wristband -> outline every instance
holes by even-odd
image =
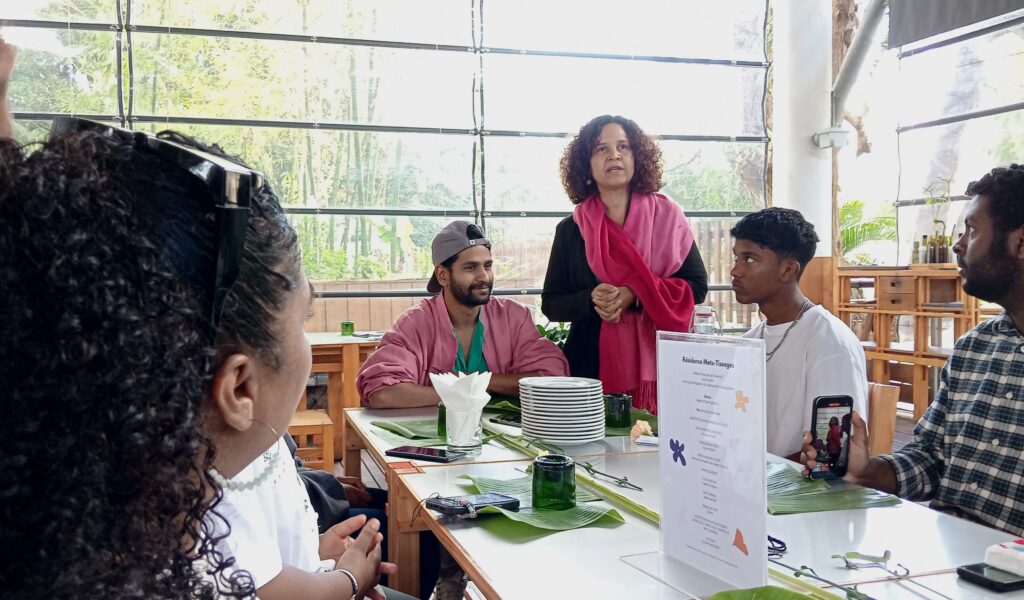
[[[336,569],[336,571],[341,573],[347,577],[351,583],[353,592],[351,600],[356,600],[358,592],[358,585],[357,581],[355,577],[350,571],[343,569]]]

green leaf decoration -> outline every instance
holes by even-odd
[[[371,425],[394,433],[408,439],[432,439],[438,437],[437,426],[437,418],[432,419],[426,419],[400,422],[382,421],[372,421]]]
[[[784,495],[794,493],[805,493],[815,491],[824,491],[828,489],[827,483],[823,480],[815,480],[807,478],[788,465],[780,463],[767,463],[767,492],[769,496],[776,495]]]
[[[538,529],[554,531],[570,530],[594,524],[601,524],[615,526],[624,522],[622,516],[613,508],[605,504],[586,504],[578,503],[575,508],[564,510],[535,510],[530,505],[533,488],[527,488],[524,483],[532,480],[528,477],[506,480],[499,480],[487,478],[476,478],[463,476],[468,480],[466,486],[475,488],[481,493],[492,492],[501,493],[519,498],[521,503],[518,512],[491,506],[482,507],[478,512],[483,513],[501,513],[513,521],[525,524]],[[598,500],[593,494],[577,488],[577,499],[580,503],[580,492],[585,497]],[[530,490],[523,493],[524,488]]]
[[[410,421],[399,423],[384,421],[372,421],[371,424],[376,427],[375,434],[393,446],[408,445],[426,447],[445,446],[447,440],[437,437],[437,419],[430,420]]]
[[[767,488],[768,510],[770,514],[777,515],[890,506],[901,504],[900,498],[873,489],[857,487],[832,487],[826,480],[813,480],[806,478],[786,464],[770,463],[767,468],[768,475]]]
[[[468,480],[464,485],[475,487],[481,493],[497,493],[520,498],[521,505],[528,505],[532,496],[532,477],[526,477],[504,480],[463,475],[462,478]],[[589,502],[601,500],[598,496],[587,490],[577,486],[576,497],[578,502]]]
[[[658,417],[643,409],[631,408],[630,423],[634,424],[639,420],[647,421],[650,425],[655,435],[657,435],[658,429]],[[629,436],[632,426],[618,428],[606,427],[606,437]]]
[[[761,587],[743,590],[732,590],[717,593],[711,596],[709,600],[807,600],[808,596],[797,592],[774,586],[765,586]]]
[[[602,498],[623,507],[631,512],[656,524],[661,520],[658,513],[632,500],[623,494],[613,489],[613,485],[598,481],[578,468],[576,474],[578,492],[581,484],[596,492]],[[483,428],[494,435],[494,440],[511,449],[517,450],[528,456],[538,456],[538,448],[521,436],[512,436],[489,429],[486,421]]]
[[[577,469],[577,480],[578,484],[582,484],[594,490],[604,499],[617,504],[623,507],[631,512],[656,524],[660,524],[660,515],[656,512],[616,491],[616,486],[606,482],[600,481]]]
[[[517,399],[502,397],[495,397],[487,404],[485,406],[484,410],[494,412],[517,413],[521,413],[521,407]]]
[[[853,551],[842,554],[836,554],[832,555],[832,558],[841,558],[855,560],[861,560],[868,563],[886,565],[891,558],[891,551],[885,550],[883,554],[879,556],[875,555],[868,555]]]
[[[412,440],[383,429],[377,429],[373,433],[393,447],[404,446],[429,447],[444,447],[448,444],[445,439],[438,438],[428,439],[420,439]]]
[[[575,508],[564,510],[536,510],[531,507],[521,507],[517,512],[492,506],[484,506],[477,512],[484,513],[501,513],[511,520],[540,529],[555,531],[564,531],[601,523],[614,526],[624,523],[624,519],[615,509],[608,506],[589,504],[578,504]]]

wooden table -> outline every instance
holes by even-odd
[[[361,452],[364,448],[384,473],[389,492],[388,527],[389,559],[399,565],[399,573],[388,581],[397,590],[419,597],[419,533],[432,528],[433,515],[428,511],[417,508],[421,499],[414,496],[400,481],[401,476],[442,471],[456,476],[455,467],[496,465],[512,465],[524,468],[532,459],[495,441],[485,444],[478,456],[448,464],[390,457],[383,453],[394,444],[377,435],[371,421],[384,420],[395,422],[436,418],[437,410],[434,406],[410,409],[345,409],[344,423],[347,430],[343,461],[346,475],[359,477]],[[567,447],[566,451],[576,459],[585,458],[601,469],[607,457],[625,454],[649,454],[656,457],[655,448],[635,445],[628,436],[620,436],[577,446]],[[521,434],[518,428],[487,423],[489,427],[514,435]],[[492,416],[485,412],[484,419]]]
[[[460,475],[479,475],[502,479],[518,478],[531,459],[492,441],[472,460],[446,464],[392,458],[382,454],[391,444],[374,433],[373,420],[403,421],[436,417],[436,408],[393,410],[346,409],[345,422],[350,431],[348,453],[364,449],[384,469],[389,487],[389,557],[401,567],[392,584],[395,588],[417,596],[419,573],[419,532],[430,530],[488,598],[585,597],[603,598],[636,597],[671,599],[691,597],[621,560],[625,556],[653,552],[659,549],[660,531],[656,525],[617,506],[626,523],[616,528],[591,527],[562,532],[524,535],[522,539],[509,540],[484,522],[440,520],[436,514],[419,506],[430,494],[455,495],[467,493]],[[901,506],[768,517],[768,533],[787,542],[786,564],[812,566],[822,577],[844,584],[856,584],[878,599],[921,598],[921,590],[906,580],[895,580],[880,570],[847,571],[832,554],[849,551],[877,554],[889,549],[893,554],[891,566],[901,562],[910,569],[913,578],[952,597],[976,600],[1024,600],[1024,593],[997,594],[957,579],[955,566],[982,561],[986,547],[1015,536],[944,514],[905,500]],[[628,475],[643,491],[617,490],[625,496],[657,512],[661,502],[657,450],[636,444],[624,436],[565,449],[578,460],[588,460],[605,472]],[[358,469],[357,458],[345,460],[346,467]],[[517,428],[494,426],[515,435]],[[786,587],[785,583],[770,577],[770,583]]]
[[[334,449],[345,449],[345,429],[343,421],[344,408],[359,407],[360,402],[356,384],[358,372],[367,355],[377,348],[380,340],[378,336],[370,337],[344,336],[337,333],[316,332],[305,334],[312,348],[312,364],[311,373],[324,372],[328,373],[327,396],[327,412],[334,425]]]
[[[654,552],[660,547],[658,526],[617,507],[627,523],[614,528],[590,527],[555,533],[524,534],[520,539],[510,539],[486,522],[440,520],[436,514],[422,509],[415,517],[431,530],[488,599],[531,599],[540,597],[633,598],[687,598],[692,597],[621,560],[626,556]],[[983,600],[1022,600],[1024,593],[998,594],[956,579],[955,566],[983,560],[985,547],[1015,536],[929,509],[914,502],[904,501],[901,506],[776,516],[768,515],[768,534],[785,541],[789,548],[783,560],[787,565],[809,565],[823,578],[845,585],[857,584],[877,599],[938,597],[876,569],[849,570],[830,555],[854,550],[871,555],[892,550],[891,566],[901,563],[911,570],[911,577],[954,598]],[[451,495],[465,493],[458,476],[466,474],[508,479],[523,476],[516,468],[523,463],[489,463],[430,468],[406,472],[396,477],[399,488],[390,493],[400,505],[391,509],[399,519],[411,517],[417,502],[431,494]],[[656,511],[660,505],[660,482],[657,453],[637,453],[605,457],[606,472],[626,474],[645,489],[642,493],[619,490]],[[769,584],[786,587],[785,583],[769,576]]]

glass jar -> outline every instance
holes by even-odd
[[[535,458],[533,465],[532,496],[532,504],[534,509],[543,510],[566,510],[576,506],[576,493],[575,464],[572,458],[562,455],[543,455]]]
[[[349,320],[341,321],[340,327],[340,331],[341,335],[346,336],[353,336],[355,332],[355,325],[354,321]]]
[[[462,454],[468,456],[476,456],[480,454],[482,449],[482,409],[462,411],[464,410],[445,409],[445,422],[447,449],[450,454]]]
[[[605,404],[606,427],[615,428],[629,427],[632,425],[631,420],[632,397],[627,394],[609,394],[604,396]]]
[[[695,307],[693,315],[693,323],[691,329],[691,333],[713,335],[720,332],[717,323],[717,318],[713,307],[705,305],[699,305]]]

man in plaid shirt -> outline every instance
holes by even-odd
[[[867,428],[861,416],[854,413],[847,480],[915,500],[930,500],[933,506],[1017,535],[1024,535],[1024,367],[1024,235],[1024,165],[1012,165],[1008,168],[997,168],[967,187],[967,194],[973,196],[964,216],[965,230],[953,247],[966,293],[1001,305],[1006,311],[997,318],[980,324],[958,340],[953,353],[943,368],[938,395],[915,428],[913,441],[894,453],[869,458]],[[803,462],[810,468],[815,467],[809,433],[805,435]]]

